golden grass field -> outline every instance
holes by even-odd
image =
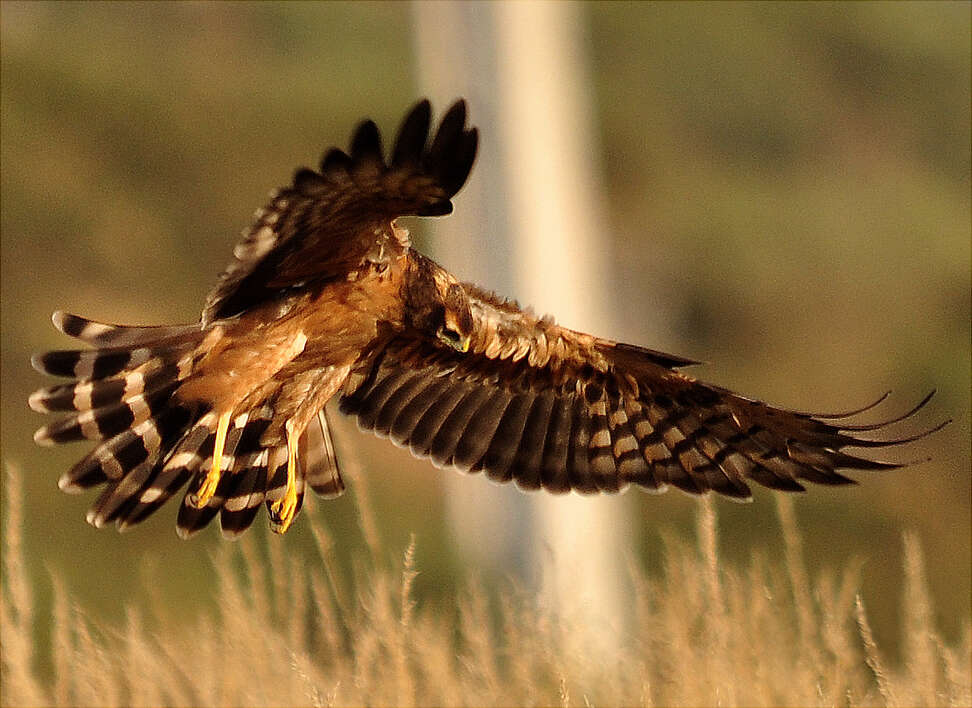
[[[619,650],[603,655],[578,642],[574,617],[554,612],[533,594],[511,586],[495,594],[485,594],[471,575],[451,616],[415,602],[411,587],[417,573],[414,538],[395,563],[387,563],[366,504],[358,500],[358,514],[369,552],[349,578],[332,560],[333,536],[316,518],[312,526],[320,557],[312,564],[294,562],[276,542],[260,548],[251,533],[241,544],[226,544],[211,558],[218,580],[218,610],[191,623],[150,602],[148,613],[129,608],[123,627],[93,623],[53,575],[53,611],[37,614],[20,543],[20,474],[9,470],[5,482],[6,525],[3,529],[2,664],[3,705],[587,705],[968,705],[972,700],[971,631],[967,621],[960,642],[948,646],[934,627],[921,547],[914,535],[903,535],[902,665],[890,665],[873,639],[855,565],[808,578],[790,498],[779,495],[778,510],[786,551],[779,563],[756,555],[746,567],[728,566],[717,557],[717,519],[711,502],[699,504],[695,543],[668,537],[661,573],[650,574],[633,562],[627,570],[633,621],[622,627],[603,627],[618,638]],[[45,660],[32,639],[41,625],[52,634],[49,676],[36,669]],[[151,595],[151,583],[130,590]]]

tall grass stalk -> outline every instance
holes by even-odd
[[[163,609],[129,610],[122,627],[97,627],[71,599],[61,580],[54,576],[51,614],[37,617],[21,544],[20,477],[8,469],[4,496],[2,624],[2,704],[7,705],[460,705],[895,705],[967,705],[972,702],[969,625],[957,645],[947,646],[935,628],[919,542],[913,535],[904,535],[903,665],[889,666],[875,642],[859,592],[859,565],[852,565],[839,574],[810,578],[803,564],[801,540],[789,500],[780,501],[779,512],[786,552],[782,568],[756,555],[747,567],[728,565],[719,558],[716,514],[710,501],[700,505],[697,546],[667,537],[663,570],[651,576],[635,563],[629,563],[631,621],[604,631],[619,631],[618,650],[608,657],[571,641],[579,617],[543,602],[542,595],[520,589],[487,593],[472,575],[450,615],[425,606],[414,598],[415,539],[391,562],[372,523],[364,521],[371,557],[348,577],[334,561],[333,542],[325,528],[313,528],[320,562],[303,565],[286,556],[284,544],[275,539],[263,553],[252,538],[223,546],[214,559],[219,609],[188,626],[166,617]],[[50,623],[53,681],[40,678],[32,639],[36,622]]]

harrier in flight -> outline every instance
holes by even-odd
[[[912,416],[931,396],[903,416],[875,425],[851,425],[844,419],[878,405],[836,415],[814,415],[777,408],[695,379],[678,370],[692,360],[567,329],[454,276],[413,248],[397,217],[447,215],[474,162],[479,134],[466,126],[466,103],[453,104],[430,139],[431,109],[423,100],[406,116],[387,160],[376,125],[367,120],[354,131],[349,153],[331,148],[318,170],[298,169],[291,186],[274,193],[234,250],[234,258],[207,299],[199,323],[174,326],[124,326],[104,324],[56,311],[54,326],[94,348],[44,353],[32,359],[37,370],[73,380],[35,392],[28,402],[35,411],[70,413],[35,433],[40,444],[94,439],[98,446],[61,477],[59,487],[70,492],[103,486],[87,520],[99,527],[114,521],[121,530],[145,519],[187,484],[176,521],[179,534],[187,538],[218,515],[227,536],[244,532],[265,503],[273,530],[284,533],[299,512],[307,485],[323,497],[341,495],[344,487],[330,435],[325,404],[337,395],[341,411],[356,417],[359,425],[437,464],[548,492],[618,492],[632,483],[653,492],[673,486],[698,495],[710,490],[736,498],[750,498],[749,480],[779,490],[803,491],[802,481],[833,485],[853,482],[836,469],[887,469],[899,466],[844,452],[844,447],[875,448],[910,442],[938,429],[899,439],[867,439],[858,436]]]

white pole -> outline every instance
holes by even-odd
[[[457,216],[438,228],[434,255],[462,277],[513,295],[539,312],[553,312],[564,326],[595,332],[613,329],[606,301],[606,249],[601,243],[606,222],[598,181],[600,176],[580,10],[577,4],[557,2],[502,2],[498,3],[413,2],[421,90],[429,89],[441,107],[453,96],[469,96],[473,122],[481,127],[481,152],[471,189],[461,194]],[[529,496],[529,529],[515,519],[523,513],[511,501],[510,489],[483,496],[484,485],[471,488],[467,482],[449,489],[459,537],[471,529],[481,538],[487,524],[506,523],[504,543],[519,543],[535,568],[550,562],[544,585],[557,607],[597,632],[583,632],[609,643],[622,614],[620,570],[626,546],[619,539],[618,522],[626,507],[615,498]]]

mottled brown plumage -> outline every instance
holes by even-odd
[[[849,425],[843,419],[868,409],[830,416],[785,411],[694,379],[676,370],[694,361],[573,331],[455,277],[412,249],[397,216],[450,214],[452,198],[466,181],[476,153],[477,131],[466,127],[466,107],[460,100],[447,112],[430,142],[431,107],[423,100],[405,118],[387,164],[377,128],[368,120],[355,131],[349,154],[332,148],[317,171],[299,169],[291,186],[274,194],[235,248],[233,260],[208,298],[198,324],[166,327],[124,327],[55,312],[54,324],[95,349],[51,352],[34,358],[38,370],[76,381],[34,392],[29,403],[36,411],[73,413],[37,431],[40,444],[95,439],[100,444],[60,479],[65,491],[104,486],[88,517],[97,527],[115,521],[121,529],[141,521],[188,484],[178,516],[178,532],[190,536],[219,514],[223,532],[234,536],[250,526],[261,504],[267,504],[274,530],[285,531],[299,511],[306,486],[327,497],[344,490],[323,406],[334,395],[361,426],[439,464],[550,492],[616,492],[631,484],[656,492],[672,485],[694,494],[713,490],[735,498],[750,498],[749,479],[778,490],[803,490],[802,480],[825,484],[850,483],[837,469],[886,469],[898,466],[846,453],[844,447],[878,447],[908,442],[931,432],[896,440],[865,440],[856,436],[912,416],[931,396],[902,417],[876,425]]]

